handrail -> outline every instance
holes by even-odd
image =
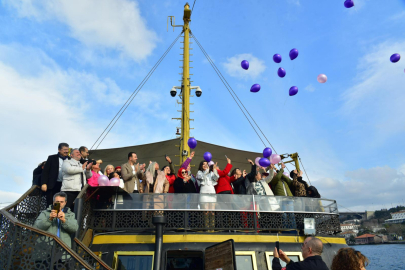
[[[74,240],[76,243],[77,244],[90,255],[101,265],[106,268],[111,270],[113,269],[109,266],[102,260],[96,255],[87,247],[77,238],[75,236]]]
[[[16,206],[21,202],[30,194],[37,188],[39,188],[39,186],[33,185],[29,190],[22,195],[21,196],[18,200],[11,204],[1,209],[1,210],[5,210],[8,211],[12,208]]]
[[[82,266],[86,267],[86,269],[92,270],[93,268],[75,252],[65,243],[58,237],[45,231],[38,229],[28,225],[22,223],[18,221],[8,212],[1,208],[0,212],[3,216],[7,218],[13,225],[17,226],[33,231],[37,233],[45,236],[51,238],[64,248],[69,254],[82,264]]]

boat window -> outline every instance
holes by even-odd
[[[203,252],[201,251],[193,251],[185,250],[187,251],[179,250],[175,250],[171,251],[167,251],[166,256],[166,270],[179,270],[188,269],[199,270],[203,270]]]
[[[257,270],[256,257],[255,252],[253,251],[236,251],[235,253],[236,257],[236,261],[237,269],[252,270]]]
[[[153,251],[115,251],[114,254],[113,269],[118,270],[129,270],[148,269],[152,270],[154,253]]]
[[[303,260],[302,253],[300,252],[283,252],[294,262],[302,261]],[[266,257],[268,269],[271,270],[272,268],[272,261],[274,257],[273,254],[273,252],[266,252]],[[286,263],[281,260],[280,259],[280,263],[282,267],[286,267]]]

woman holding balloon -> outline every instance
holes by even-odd
[[[200,204],[203,209],[214,209],[216,201],[216,192],[214,186],[217,185],[219,177],[215,164],[210,166],[208,164],[212,157],[208,152],[204,154],[205,161],[201,161],[197,172],[196,179],[200,185]],[[206,227],[215,228],[215,212],[205,212],[204,222]]]

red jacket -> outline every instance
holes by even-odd
[[[216,192],[217,194],[224,191],[231,191],[232,194],[234,194],[233,190],[230,184],[231,182],[235,181],[234,177],[229,177],[228,174],[230,171],[232,167],[232,165],[228,163],[223,171],[217,170],[219,176],[218,183],[215,187]]]
[[[168,180],[169,184],[170,184],[168,193],[174,193],[174,187],[173,185],[176,178],[176,175],[174,174],[168,174],[170,175],[166,175],[166,179]]]

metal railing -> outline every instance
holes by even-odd
[[[233,195],[220,194],[216,195],[194,194],[142,194],[112,193],[111,198],[106,199],[107,204],[99,200],[97,204],[93,206],[91,223],[89,225],[92,229],[100,231],[115,231],[119,230],[132,231],[151,231],[155,229],[151,221],[153,215],[164,213],[167,219],[165,226],[165,231],[182,229],[186,230],[207,231],[219,230],[232,231],[236,230],[248,232],[304,230],[304,218],[314,218],[316,232],[320,235],[334,235],[341,232],[337,205],[334,200],[309,198],[273,196]],[[96,188],[90,188],[87,193],[97,197],[97,192],[91,190],[97,190],[105,195],[109,187]]]
[[[5,269],[53,269],[54,266],[57,269],[102,269],[111,270],[111,268],[75,237],[72,248],[68,246],[55,235],[46,232],[32,227],[40,212],[46,209],[46,200],[38,186],[33,186],[14,203],[0,210],[0,265],[4,265]]]

